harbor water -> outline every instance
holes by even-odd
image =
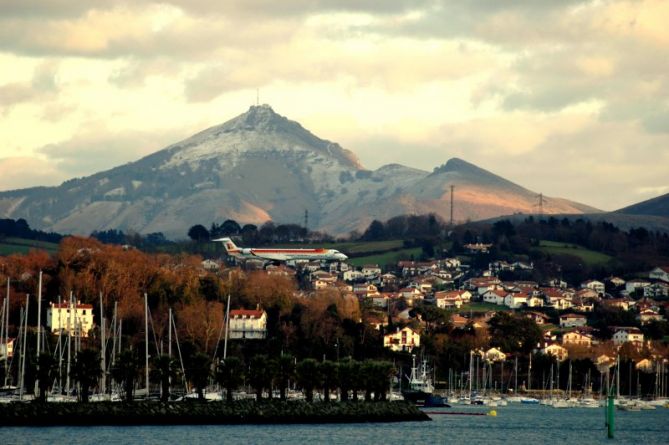
[[[80,427],[16,427],[0,428],[3,444],[66,444],[70,445],[105,444],[166,444],[171,443],[183,445],[200,444],[383,444],[491,444],[495,443],[532,444],[550,443],[557,444],[610,444],[614,443],[669,444],[669,409],[660,407],[651,411],[616,411],[616,439],[607,440],[604,409],[557,409],[545,406],[510,405],[496,408],[497,416],[466,416],[431,414],[433,421],[365,424],[279,425],[193,426]],[[429,413],[446,412],[487,413],[491,408],[456,405],[452,408],[426,409]]]

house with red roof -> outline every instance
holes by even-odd
[[[265,339],[267,335],[267,315],[265,311],[261,309],[250,310],[246,309],[236,309],[230,311],[230,316],[228,338],[233,339],[248,339],[252,340]]]
[[[93,313],[93,306],[89,304],[84,304],[77,300],[69,301],[66,300],[59,303],[51,303],[47,311],[47,327],[54,333],[61,331],[66,334],[77,335],[83,337],[87,337],[89,332],[93,327],[94,316]]]

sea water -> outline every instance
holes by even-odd
[[[0,444],[66,444],[70,445],[155,444],[177,444],[181,445],[202,444],[359,444],[372,445],[411,444],[485,444],[504,443],[541,445],[546,443],[555,444],[669,444],[669,409],[659,407],[654,411],[616,411],[616,432],[614,440],[607,440],[604,409],[557,409],[545,406],[512,405],[496,408],[497,416],[464,416],[431,414],[432,422],[296,425],[179,426],[87,427],[14,427],[0,428]],[[427,409],[426,412],[490,412],[484,407],[457,406],[449,409]]]

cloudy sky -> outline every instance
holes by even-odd
[[[368,169],[392,162],[430,170],[455,155],[546,195],[567,197],[610,211],[669,191],[669,1],[591,1],[543,0],[510,2],[475,0],[442,1],[402,0],[164,0],[0,0],[0,190],[54,184],[132,161],[205,128],[223,122],[249,109],[259,88],[261,102],[269,103],[277,112],[299,122],[319,136],[335,141],[356,153]]]

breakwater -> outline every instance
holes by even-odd
[[[173,402],[169,403],[149,402],[120,403],[116,402],[74,403],[25,403],[17,402],[0,405],[0,426],[109,425],[178,425],[255,424],[346,423],[418,421],[431,420],[427,415],[411,404],[404,402],[372,402],[308,403],[304,401],[264,401],[240,400],[232,403],[220,402]]]

